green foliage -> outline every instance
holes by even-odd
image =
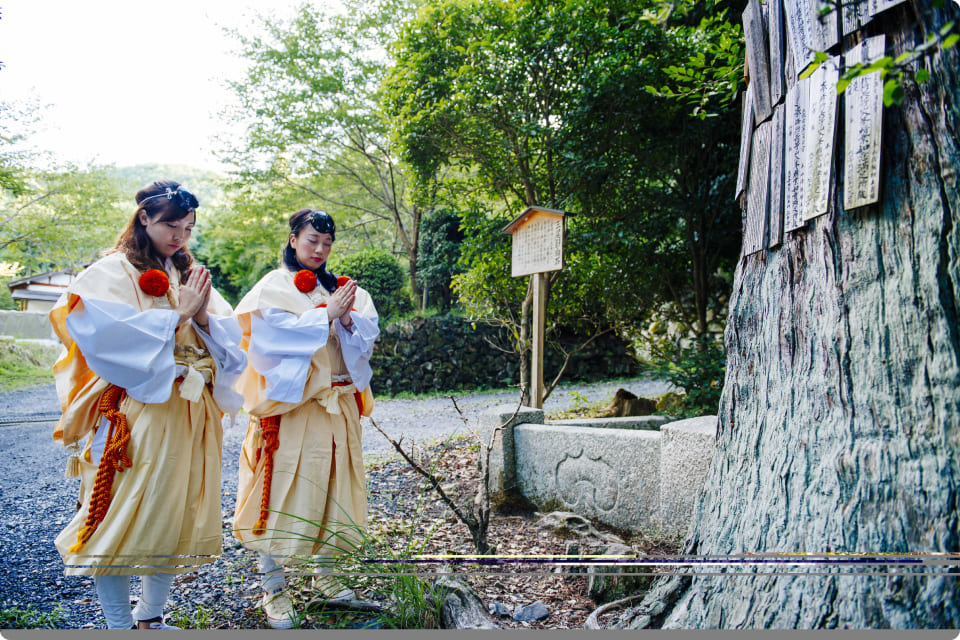
[[[0,279],[0,310],[18,310],[18,305],[12,296],[12,292],[8,286],[8,282],[12,279]]]
[[[884,82],[883,101],[886,107],[902,104],[906,96],[903,86],[905,81],[910,78],[919,83],[927,82],[932,75],[926,68],[915,68],[915,63],[939,50],[946,50],[956,46],[960,39],[960,34],[955,33],[956,22],[951,20],[926,35],[925,41],[904,51],[895,58],[888,55],[867,63],[857,63],[843,71],[838,80],[836,87],[838,94],[842,94],[854,79],[873,73],[878,73]],[[800,75],[800,79],[808,77],[820,66],[830,60],[826,52],[817,51],[814,60]],[[825,15],[836,10],[836,2],[826,2],[821,5],[820,14]],[[933,7],[937,9],[942,7],[946,0],[933,0]]]
[[[460,227],[460,218],[455,211],[447,208],[439,208],[422,220],[419,239],[417,281],[420,286],[439,296],[441,302],[438,306],[444,311],[450,308],[452,294],[451,284],[453,276],[461,272],[457,265],[460,255],[464,235]]]
[[[709,335],[701,335],[686,345],[676,342],[667,342],[661,346],[664,358],[659,364],[659,369],[672,384],[685,392],[682,410],[683,416],[716,415],[723,386],[725,369],[725,352],[722,344]]]
[[[16,607],[7,608],[0,611],[0,628],[5,629],[54,629],[59,628],[66,622],[63,605],[58,603],[52,611],[48,612],[41,611],[35,605],[28,605],[24,608]]]
[[[287,220],[290,214],[306,206],[302,193],[293,189],[250,184],[241,186],[227,185],[225,198],[228,203],[218,206],[214,215],[204,215],[202,227],[193,239],[191,248],[198,260],[210,268],[216,288],[234,304],[266,273],[280,266],[281,256],[289,234]]]
[[[133,209],[122,202],[131,195],[124,193],[118,181],[111,177],[109,167],[67,167],[53,170],[26,169],[23,174],[25,187],[22,195],[0,194],[0,260],[21,265],[21,276],[61,268],[74,267],[96,259],[102,250],[112,245],[116,236]]]
[[[38,343],[2,339],[0,343],[0,391],[4,392],[22,388],[27,388],[47,384],[53,381],[52,367],[59,354],[59,347]]]
[[[198,222],[198,226],[202,226],[207,213],[223,196],[222,178],[213,172],[185,165],[173,164],[148,163],[130,166],[118,167],[110,171],[111,175],[119,179],[130,194],[127,199],[132,206],[135,193],[145,185],[158,180],[175,180],[196,195],[200,203]]]
[[[386,80],[384,93],[407,159],[424,185],[454,174],[457,182],[444,202],[456,202],[465,238],[459,263],[465,272],[453,278],[453,286],[468,313],[500,319],[520,337],[520,305],[527,291],[527,280],[510,278],[510,240],[499,229],[529,203],[576,212],[568,221],[565,270],[551,277],[548,326],[570,326],[587,335],[630,322],[669,301],[672,312],[696,332],[706,331],[706,317],[721,295],[723,284],[712,277],[721,267],[731,271],[739,249],[740,214],[732,199],[740,117],[733,100],[739,86],[742,45],[738,20],[727,22],[724,3],[682,3],[665,11],[661,2],[603,2],[596,0],[493,2],[442,0],[428,5],[405,29],[393,52],[397,61]],[[634,90],[646,86],[662,88],[655,93]]]
[[[404,288],[404,273],[398,261],[389,253],[379,250],[364,250],[359,252],[345,255],[341,254],[332,255],[329,261],[329,269],[339,275],[347,275],[353,279],[370,294],[382,321],[396,315],[407,312],[412,307]]]
[[[402,247],[415,273],[417,232],[421,210],[411,203],[404,166],[396,161],[387,125],[379,106],[379,84],[388,64],[383,47],[395,38],[397,26],[416,6],[416,0],[343,1],[345,12],[328,14],[308,3],[301,4],[290,19],[262,18],[257,34],[234,33],[249,65],[245,79],[232,84],[239,106],[225,115],[246,127],[244,138],[223,140],[224,155],[236,165],[235,175],[241,196],[252,192],[277,191],[328,211],[338,223],[338,231],[356,232],[337,236],[357,235],[367,246],[391,249]],[[228,280],[241,289],[252,279],[250,270],[235,262],[221,265]],[[280,210],[264,209],[260,214],[279,218]],[[231,216],[246,222],[250,215]],[[301,207],[281,210],[288,215]],[[246,205],[236,207],[241,214]]]

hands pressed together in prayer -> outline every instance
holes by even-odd
[[[207,309],[212,288],[210,272],[207,268],[201,265],[195,265],[191,268],[187,280],[180,288],[179,304],[177,310],[180,316],[180,323],[188,322],[192,317],[202,327],[208,326],[209,319]]]
[[[327,300],[327,312],[331,323],[334,319],[339,318],[344,328],[350,328],[352,324],[352,318],[350,314],[351,309],[354,305],[357,291],[357,285],[355,281],[350,280],[344,285],[339,287]]]

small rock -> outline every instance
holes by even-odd
[[[488,609],[491,615],[507,617],[512,615],[512,611],[509,607],[498,601],[494,601],[488,604]]]
[[[512,616],[514,620],[522,623],[535,621],[549,616],[549,609],[539,600],[531,604],[517,609]]]

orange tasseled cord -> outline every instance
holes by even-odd
[[[261,502],[260,518],[254,526],[253,532],[256,536],[264,533],[266,528],[266,521],[269,510],[273,465],[273,454],[279,446],[279,437],[280,415],[275,415],[261,418],[260,423],[263,441],[262,451],[265,456],[263,490]],[[258,449],[258,462],[261,453]]]
[[[115,471],[123,471],[125,467],[131,467],[132,463],[127,455],[127,448],[130,438],[130,433],[126,417],[118,408],[126,394],[125,389],[112,385],[105,390],[100,399],[99,406],[100,414],[110,422],[110,426],[103,454],[99,464],[92,493],[88,515],[84,526],[78,533],[78,542],[69,548],[70,553],[79,551],[94,532],[107,513],[110,502],[112,485]]]

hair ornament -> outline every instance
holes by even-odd
[[[192,193],[180,186],[172,190],[168,185],[163,193],[157,194],[149,196],[140,201],[139,205],[142,207],[144,202],[156,198],[164,197],[180,208],[189,212],[194,210],[200,205],[197,199]]]

